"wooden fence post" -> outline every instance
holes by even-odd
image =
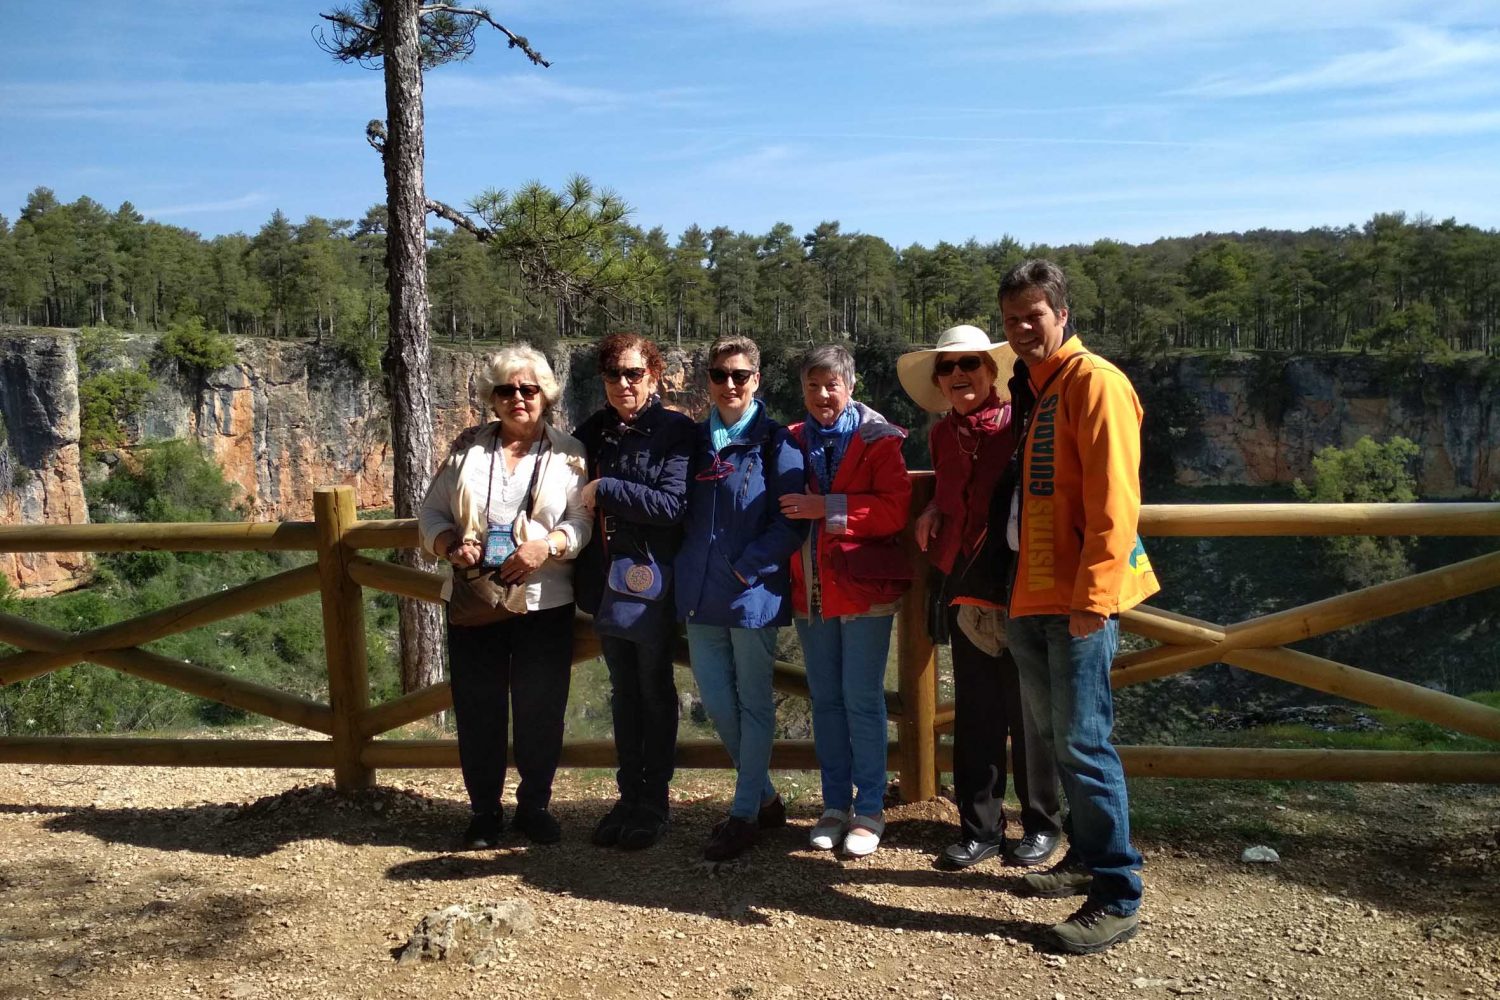
[[[353,488],[346,486],[316,489],[314,497],[314,512],[318,541],[318,564],[320,574],[325,652],[328,668],[330,706],[333,714],[334,774],[336,789],[347,790],[373,786],[375,772],[360,761],[366,737],[361,734],[359,718],[368,705],[369,696],[362,589],[348,576],[347,563],[356,554],[343,543],[345,534],[357,520]]]
[[[913,584],[901,602],[897,623],[898,687],[901,698],[901,714],[897,726],[900,755],[899,788],[903,802],[923,801],[935,797],[938,790],[935,720],[937,693],[937,674],[935,650],[928,631],[927,610],[928,595],[926,558],[916,547],[909,528],[905,539],[915,572]],[[934,478],[929,474],[913,474],[912,521],[930,503],[934,490]]]

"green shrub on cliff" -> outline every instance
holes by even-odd
[[[139,412],[146,398],[156,387],[156,382],[145,371],[137,369],[121,369],[105,372],[86,378],[79,384],[80,420],[80,441],[85,449],[99,450],[117,447],[124,443],[124,424]]]
[[[173,324],[158,342],[158,351],[162,356],[173,360],[201,374],[213,371],[227,366],[235,360],[234,343],[230,338],[217,331],[206,328],[201,318],[193,317],[179,323]]]
[[[1299,479],[1293,485],[1300,500],[1325,503],[1410,502],[1416,501],[1416,481],[1410,462],[1420,454],[1420,447],[1399,435],[1380,445],[1367,435],[1350,448],[1325,447],[1314,456],[1311,486]],[[1411,539],[1352,536],[1325,538],[1321,544],[1330,558],[1330,568],[1350,586],[1361,587],[1404,576],[1411,572],[1410,554],[1413,545]]]

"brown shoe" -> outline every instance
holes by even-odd
[[[787,823],[787,814],[783,800],[778,793],[770,802],[761,805],[759,809],[754,826],[761,830],[767,830],[785,827]],[[727,818],[715,824],[711,829],[711,836],[718,836],[730,820]]]
[[[720,862],[729,860],[738,856],[757,842],[759,832],[756,824],[746,819],[731,816],[715,829],[704,851],[704,858],[711,862]]]

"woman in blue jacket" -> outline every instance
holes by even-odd
[[[665,365],[658,345],[637,333],[616,333],[599,344],[598,361],[607,403],[580,426],[576,435],[586,449],[590,482],[583,488],[583,502],[595,517],[594,534],[576,563],[575,592],[579,607],[592,615],[610,677],[613,730],[618,762],[619,799],[598,823],[591,840],[597,845],[639,850],[657,842],[668,827],[668,787],[673,775],[678,724],[678,701],[673,675],[673,647],[676,635],[669,570],[680,544],[688,487],[688,471],[696,439],[696,424],[687,416],[664,407],[657,393]]]
[[[716,342],[709,351],[710,417],[698,427],[683,542],[675,562],[677,615],[686,622],[692,669],[704,704],[737,770],[736,790],[728,818],[715,826],[703,856],[715,862],[734,858],[756,842],[759,830],[786,824],[785,810],[768,775],[774,729],[772,674],[778,628],[791,622],[789,562],[804,540],[807,523],[790,520],[781,510],[780,496],[803,492],[806,474],[800,449],[754,396],[760,384],[758,345],[746,337],[728,337]]]

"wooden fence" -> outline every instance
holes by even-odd
[[[125,524],[0,527],[0,552],[213,551],[262,550],[315,552],[316,563],[75,636],[10,615],[0,615],[0,640],[21,650],[0,660],[0,685],[13,683],[82,662],[91,662],[330,737],[294,740],[37,737],[0,737],[0,762],[197,766],[330,768],[340,789],[369,786],[380,768],[457,767],[457,742],[381,737],[452,706],[446,681],[374,706],[369,703],[364,624],[363,588],[429,601],[441,600],[445,578],[365,557],[359,551],[416,546],[414,521],[358,521],[350,487],[316,490],[313,522],[242,524]],[[1112,678],[1116,687],[1145,682],[1220,661],[1327,693],[1399,712],[1487,740],[1500,741],[1500,710],[1287,648],[1285,644],[1500,585],[1500,551],[1465,561],[1238,623],[1219,625],[1143,605],[1121,616],[1124,628],[1159,644],[1118,657]],[[1139,776],[1433,782],[1500,782],[1500,752],[1425,752],[1121,746],[1127,773]],[[1500,504],[1279,504],[1146,506],[1140,529],[1146,536],[1500,535]],[[151,641],[314,592],[321,594],[328,673],[328,705],[139,648]],[[901,605],[897,620],[898,688],[886,697],[898,733],[888,752],[906,801],[932,798],[952,756],[937,737],[952,728],[953,705],[938,703],[936,656],[925,626],[925,585],[920,579]],[[563,766],[611,766],[615,760],[611,740],[565,742]],[[728,768],[732,764],[716,740],[680,742],[677,762],[684,767]],[[777,741],[773,767],[816,768],[812,741]],[[806,695],[806,675],[797,665],[777,663],[776,687]],[[583,618],[576,628],[574,663],[596,658],[599,645]],[[931,473],[914,473],[914,511],[923,508],[932,494]],[[1167,587],[1191,586],[1166,570]]]

